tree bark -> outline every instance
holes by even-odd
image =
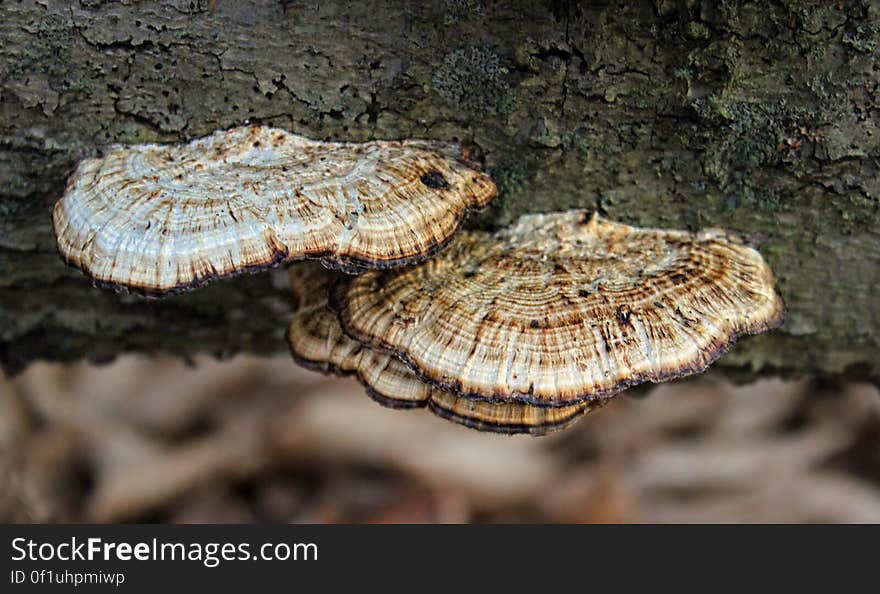
[[[880,378],[880,218],[878,58],[879,2],[719,1],[557,2],[454,0],[431,2],[254,1],[73,2],[45,0],[0,3],[0,363],[11,372],[36,359],[106,359],[125,351],[218,352],[278,350],[291,305],[284,287],[266,274],[229,279],[191,293],[157,301],[95,289],[81,274],[62,265],[56,253],[49,213],[76,161],[118,143],[186,140],[251,120],[277,125],[314,138],[356,140],[423,137],[467,140],[477,145],[503,193],[491,208],[470,220],[470,226],[503,225],[522,213],[583,207],[630,224],[678,228],[727,227],[751,237],[775,271],[790,314],[784,328],[771,334],[742,340],[721,364],[753,374],[780,371]]]

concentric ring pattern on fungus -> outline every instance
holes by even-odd
[[[290,268],[291,283],[300,304],[287,332],[287,339],[294,359],[305,367],[322,372],[356,376],[373,399],[385,406],[393,408],[413,408],[426,407],[434,413],[459,424],[483,431],[540,435],[567,427],[604,402],[580,403],[565,407],[547,408],[518,402],[492,403],[464,398],[423,383],[396,357],[372,349],[347,337],[342,331],[335,315],[327,306],[327,288],[337,275],[314,264],[305,263]]]
[[[395,353],[423,380],[456,395],[491,402],[518,402],[554,407],[598,399],[644,381],[658,382],[703,371],[741,335],[764,332],[781,325],[785,311],[771,272],[759,253],[725,231],[714,229],[696,233],[638,228],[607,221],[582,211],[523,216],[513,226],[495,233],[469,232],[460,234],[445,251],[422,265],[394,271],[373,272],[336,283],[330,299],[345,332],[360,342]]]
[[[53,216],[59,252],[68,263],[83,270],[99,284],[121,286],[152,294],[191,288],[213,278],[271,266],[281,261],[319,257],[328,266],[355,273],[367,268],[386,268],[420,261],[438,250],[455,234],[468,209],[485,205],[497,192],[490,179],[463,159],[458,145],[426,141],[378,141],[359,144],[316,141],[266,126],[247,126],[219,132],[187,144],[166,145],[148,144],[116,148],[101,158],[83,161],[69,180],[65,194],[55,207]]]

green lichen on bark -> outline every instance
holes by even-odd
[[[442,64],[432,75],[432,87],[436,93],[467,113],[475,116],[499,114],[508,111],[512,99],[510,88],[505,79],[508,70],[502,66],[500,56],[488,46],[469,46],[453,50],[444,56]]]
[[[125,350],[167,350],[184,355],[197,351],[273,350],[282,348],[280,335],[290,307],[285,292],[265,275],[225,281],[188,295],[155,302],[93,289],[79,273],[65,268],[55,255],[49,213],[76,161],[115,143],[185,140],[248,121],[266,122],[317,138],[356,140],[417,137],[466,140],[477,145],[502,188],[502,197],[469,225],[488,227],[507,223],[524,212],[593,207],[612,218],[639,225],[696,228],[722,225],[750,236],[777,272],[790,317],[781,331],[742,341],[721,364],[757,371],[774,369],[880,378],[880,201],[877,50],[878,2],[772,2],[669,0],[598,4],[550,2],[321,3],[313,7],[289,2],[209,3],[203,2],[2,3],[0,14],[0,361],[11,370],[37,358],[106,358]]]

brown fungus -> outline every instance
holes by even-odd
[[[462,425],[484,431],[513,434],[518,433],[541,435],[567,427],[603,402],[579,403],[566,407],[546,408],[517,402],[491,403],[464,398],[423,383],[398,359],[392,355],[374,350],[346,336],[341,330],[337,317],[327,306],[328,287],[335,275],[315,265],[303,264],[290,268],[291,283],[300,303],[287,332],[287,338],[293,358],[305,367],[322,372],[356,376],[373,399],[385,406],[393,408],[411,408],[426,407],[437,415]]]
[[[58,248],[63,258],[101,284],[121,286],[152,294],[191,288],[217,277],[274,265],[281,261],[320,257],[325,265],[353,273],[372,268],[386,268],[421,261],[443,246],[457,231],[468,209],[482,206],[497,193],[491,180],[465,160],[458,145],[427,141],[377,141],[360,144],[316,141],[266,126],[250,126],[221,131],[187,144],[168,145],[146,144],[118,148],[97,159],[86,160],[78,166],[53,214]]]
[[[758,252],[723,230],[707,230],[696,233],[638,228],[611,222],[578,210],[560,213],[523,216],[515,225],[495,233],[464,232],[444,252],[420,266],[394,271],[373,272],[336,283],[331,293],[331,305],[348,335],[365,344],[395,353],[423,380],[458,395],[491,402],[518,402],[554,407],[601,398],[644,381],[658,382],[703,371],[728,349],[739,335],[760,333],[780,326],[785,313],[772,273]]]

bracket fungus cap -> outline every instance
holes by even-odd
[[[642,229],[608,221],[581,211],[522,216],[513,226],[496,232],[465,232],[436,258],[421,265],[396,271],[374,272],[340,281],[332,289],[330,302],[348,336],[373,347],[397,354],[422,380],[457,395],[492,402],[518,401],[549,408],[602,398],[644,381],[658,382],[703,371],[742,334],[755,334],[779,327],[785,312],[772,273],[758,252],[725,231],[715,229],[697,232]]]
[[[291,285],[300,303],[286,334],[291,353],[295,361],[312,370],[340,375],[354,375],[365,387],[371,398],[386,407],[404,409],[427,407],[433,413],[456,423],[482,431],[511,434],[525,433],[533,435],[543,435],[567,427],[605,402],[579,403],[565,407],[538,407],[519,402],[495,403],[467,399],[424,383],[401,361],[392,355],[373,349],[350,338],[343,333],[336,316],[327,306],[328,289],[335,276],[315,265],[301,264],[290,268]]]
[[[65,194],[55,205],[53,218],[59,252],[66,262],[79,268],[98,283],[158,294],[191,288],[217,277],[268,267],[283,261],[318,258],[327,266],[354,273],[371,268],[385,268],[421,261],[442,247],[457,231],[468,209],[484,206],[498,192],[489,177],[463,158],[459,145],[429,141],[319,142],[268,126],[246,126],[216,133],[188,143],[169,145],[146,144],[115,148],[101,158],[83,161],[68,182]]]

